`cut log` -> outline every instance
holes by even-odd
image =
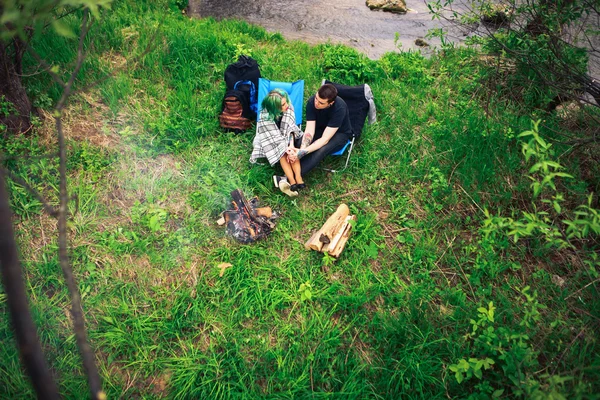
[[[328,238],[330,242],[337,233],[339,229],[344,222],[350,211],[346,204],[341,204],[336,211],[326,222],[321,229],[320,233]],[[324,243],[328,241],[320,240]]]
[[[272,216],[272,211],[271,207],[263,207],[259,208],[256,208],[255,211],[257,215],[266,217],[267,218],[271,218]]]
[[[352,226],[349,222],[345,227],[341,236],[337,244],[333,250],[328,252],[328,254],[336,258],[338,258],[339,257],[347,242],[352,228]],[[355,219],[354,215],[352,219]]]
[[[345,204],[341,204],[338,208],[328,219],[319,231],[316,232],[305,244],[305,248],[318,251],[322,251],[325,242],[329,243],[337,233],[346,218],[349,214],[349,207]]]
[[[305,244],[305,249],[307,250],[311,250],[310,244],[317,240],[317,235],[319,232],[320,231],[315,231],[308,241]]]
[[[336,247],[339,243],[343,235],[346,231],[349,225],[351,220],[356,220],[356,218],[353,214],[352,216],[347,216],[344,222],[336,235],[331,241],[327,247],[327,251],[331,253]]]

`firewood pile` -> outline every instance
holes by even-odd
[[[227,234],[239,241],[246,244],[254,242],[265,237],[272,232],[275,227],[275,220],[279,216],[269,207],[261,207],[256,196],[248,202],[241,190],[237,189],[231,192],[232,202],[232,209],[224,211],[221,218],[216,222],[221,226],[225,225]],[[338,258],[343,250],[349,238],[353,224],[357,217],[351,214],[347,204],[341,204],[320,229],[315,232],[305,244],[306,249],[327,253],[331,256]]]
[[[237,189],[231,192],[233,209],[224,211],[221,218],[216,222],[220,225],[226,225],[226,233],[242,243],[252,243],[267,236],[276,226],[274,221],[277,217],[276,213],[273,213],[270,207],[259,207],[259,201],[256,197],[248,201],[245,197],[241,190]]]
[[[353,222],[357,217],[353,215],[349,215],[350,211],[346,204],[341,204],[335,212],[330,216],[322,227],[312,235],[310,239],[305,244],[306,250],[315,250],[321,252],[325,252],[334,257],[339,257],[347,242],[352,228]]]

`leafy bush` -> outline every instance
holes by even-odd
[[[0,117],[5,117],[15,113],[17,111],[16,110],[12,102],[8,101],[4,95],[0,95]]]
[[[522,148],[526,161],[533,159],[537,162],[529,168],[533,200],[532,211],[522,211],[520,216],[514,217],[493,216],[486,210],[486,218],[484,222],[483,231],[487,236],[494,232],[501,231],[512,237],[516,243],[519,239],[527,237],[541,237],[546,243],[547,247],[564,248],[576,248],[573,239],[582,239],[589,236],[594,244],[600,236],[600,211],[592,207],[593,193],[588,195],[587,204],[579,205],[573,213],[574,218],[567,214],[568,210],[563,210],[561,203],[565,201],[565,196],[557,187],[557,178],[572,179],[573,176],[561,171],[564,169],[559,163],[550,159],[552,155],[551,144],[547,142],[539,135],[539,121],[533,123],[532,130],[521,133],[518,137],[531,137],[528,142],[523,143]]]
[[[373,80],[376,77],[378,69],[376,62],[367,58],[366,56],[357,52],[356,50],[340,45],[324,44],[321,48],[323,55],[321,63],[321,68],[323,72],[323,77],[333,81],[349,85],[356,85],[366,83]]]
[[[380,59],[380,64],[384,72],[392,79],[400,80],[407,83],[418,84],[429,84],[435,79],[430,75],[427,67],[425,58],[419,53],[415,52],[404,52],[402,53],[387,53]]]
[[[484,52],[506,59],[514,68],[509,74],[496,68],[495,73],[502,72],[505,83],[494,88],[510,99],[518,101],[530,108],[545,108],[551,110],[564,99],[583,99],[584,89],[597,98],[598,87],[594,83],[593,77],[588,76],[587,61],[599,62],[593,57],[588,57],[597,51],[596,44],[599,30],[591,28],[592,23],[587,21],[597,20],[598,14],[597,1],[581,0],[557,1],[538,0],[528,1],[506,0],[501,2],[486,0],[474,0],[462,11],[452,10],[452,16],[463,23],[473,25],[483,23],[488,28],[475,33],[481,37],[470,42],[482,44]],[[427,5],[437,18],[443,18],[446,11],[451,10],[455,0],[434,0]]]
[[[189,0],[173,0],[173,3],[177,9],[182,10],[186,10],[188,6],[189,2]]]
[[[501,31],[483,40],[483,50],[488,53],[509,58],[514,65],[514,72],[505,75],[505,85],[499,87],[501,95],[514,99],[514,93],[520,93],[520,99],[527,108],[544,108],[555,98],[568,92],[574,93],[582,90],[582,86],[578,81],[574,81],[572,75],[584,75],[587,71],[588,54],[587,50],[566,44],[564,44],[558,53],[556,48],[555,37],[548,35],[531,36],[518,31]],[[568,65],[572,72],[566,75],[564,65]]]
[[[478,307],[478,319],[471,319],[471,331],[464,336],[471,343],[477,356],[458,360],[458,362],[449,366],[459,384],[477,377],[478,383],[474,384],[469,398],[500,398],[509,388],[513,396],[525,398],[546,398],[565,399],[563,383],[573,378],[546,373],[538,372],[539,365],[537,358],[539,352],[534,349],[533,336],[536,332],[536,327],[541,318],[541,311],[546,307],[538,301],[536,292],[532,292],[528,286],[519,291],[522,303],[518,324],[511,324],[499,319],[493,302],[489,302],[487,307]],[[501,368],[496,372],[485,372],[495,368]]]

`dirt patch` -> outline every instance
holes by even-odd
[[[58,235],[57,220],[49,216],[45,213],[42,213],[35,217],[37,219],[28,223],[21,223],[17,224],[16,229],[17,234],[20,243],[28,245],[19,246],[24,260],[36,262],[41,262],[41,257],[44,252],[42,249],[51,244],[56,242]]]
[[[126,213],[137,203],[145,203],[149,195],[159,198],[168,199],[157,204],[170,214],[182,218],[194,211],[188,206],[185,190],[169,191],[171,188],[156,183],[161,177],[172,176],[177,178],[184,175],[179,171],[177,162],[172,156],[163,155],[153,159],[135,158],[135,154],[131,154],[127,157],[122,157],[116,164],[113,171],[105,178],[108,183],[106,191],[99,196],[99,201],[109,209],[112,216],[110,220],[100,222],[104,229],[119,224],[132,222]],[[176,229],[178,223],[171,223],[168,227]]]
[[[202,271],[205,268],[199,268],[198,261],[186,262],[181,261],[181,267],[174,269],[166,269],[162,266],[158,266],[152,263],[150,259],[146,255],[138,256],[127,255],[111,262],[115,267],[112,274],[114,278],[120,281],[134,283],[143,290],[148,291],[154,288],[160,288],[169,287],[174,288],[173,293],[177,293],[184,286],[194,288],[191,296],[195,296],[195,288],[198,283],[198,270]]]
[[[361,359],[363,364],[369,365],[373,365],[373,360],[374,356],[369,346],[362,341],[361,339],[357,338],[352,346],[356,355]]]
[[[366,312],[372,317],[378,312],[384,312],[383,307],[385,305],[385,301],[383,297],[381,295],[377,296],[373,302],[369,302],[364,304],[363,306]]]
[[[120,138],[116,133],[106,122],[106,117],[110,112],[107,106],[100,100],[98,93],[80,93],[76,96],[81,100],[74,103],[63,111],[62,121],[63,125],[63,133],[67,139],[83,142],[87,142],[95,146],[105,148],[114,148],[121,143]],[[37,130],[42,143],[51,148],[56,147],[56,129],[54,117],[48,111],[40,110],[40,118],[42,122],[42,126]]]
[[[207,326],[202,329],[197,329],[198,335],[194,339],[194,343],[195,347],[203,353],[207,353],[211,345],[211,336]]]
[[[112,50],[109,50],[103,54],[99,59],[104,62],[106,66],[113,70],[124,67],[127,63],[127,59],[123,55]],[[132,38],[136,37],[140,34],[134,31],[129,28],[125,28],[120,32],[127,34],[128,38]]]
[[[150,392],[160,398],[168,398],[168,393],[167,389],[169,385],[172,375],[171,371],[167,371],[157,376],[147,378],[144,386],[150,388]]]

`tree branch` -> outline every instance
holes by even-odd
[[[67,98],[70,96],[74,82],[83,64],[85,56],[83,46],[84,48],[84,40],[86,36],[89,29],[88,20],[89,22],[89,10],[85,8],[83,19],[79,40],[77,59],[75,67],[67,83],[66,84],[62,95],[56,106],[56,111],[61,112],[64,107],[66,103]]]
[[[71,92],[76,77],[83,63],[84,58],[83,43],[89,28],[89,10],[85,9],[79,40],[77,63],[66,85],[63,93],[56,107],[57,114],[55,118],[59,150],[59,174],[60,178],[59,195],[59,215],[58,219],[59,243],[59,261],[71,299],[71,311],[76,341],[87,377],[92,400],[105,400],[106,396],[102,389],[101,381],[95,361],[94,353],[88,342],[80,294],[70,263],[68,253],[68,239],[67,226],[68,204],[69,199],[67,187],[67,170],[66,163],[67,159],[65,139],[62,127],[61,113]]]
[[[20,354],[38,398],[39,399],[59,399],[57,388],[48,369],[30,312],[20,263],[18,259],[18,253],[13,231],[11,214],[5,182],[3,170],[0,168],[0,266],[12,322],[15,330],[15,334]]]
[[[59,216],[59,211],[49,204],[43,196],[34,188],[30,185],[22,178],[7,169],[0,169],[0,171],[4,171],[14,182],[22,186],[34,196],[37,200],[41,202],[46,212],[51,216],[55,218]]]
[[[65,86],[65,84],[61,77],[51,69],[54,68],[50,65],[43,59],[39,55],[31,46],[27,46],[27,50],[31,56],[32,55],[43,67],[51,76],[55,81],[57,83],[63,87]]]

